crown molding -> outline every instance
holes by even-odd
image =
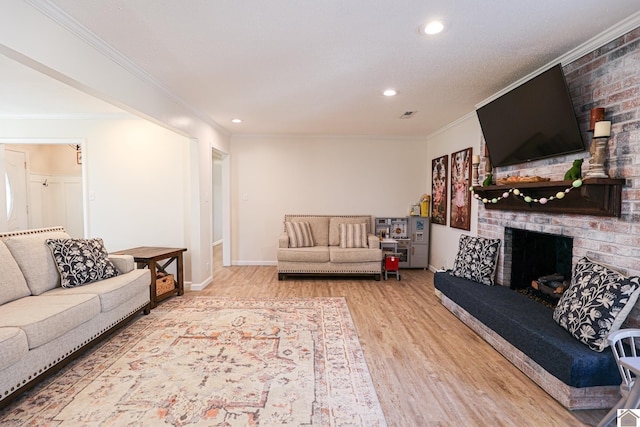
[[[0,137],[0,144],[37,144],[44,145],[55,144],[78,145],[83,145],[86,139],[82,138],[34,138]]]
[[[640,12],[637,12],[597,35],[561,56],[548,63],[520,79],[476,105],[476,109],[481,107],[486,104],[505,94],[557,64],[566,65],[599,48],[633,30],[640,26]]]
[[[100,53],[114,62],[136,77],[163,92],[166,96],[192,113],[200,119],[225,135],[229,136],[230,132],[207,115],[178,96],[165,86],[119,51],[110,45],[49,0],[24,0],[24,1],[55,22],[81,39]]]
[[[566,65],[599,48],[640,26],[640,12],[633,14],[596,36],[558,58],[553,64],[561,63],[562,65]],[[551,63],[546,66],[550,69]]]
[[[430,139],[436,137],[436,136],[445,132],[452,128],[454,128],[461,123],[466,121],[472,118],[477,118],[475,111],[472,111],[459,118],[452,122],[440,128],[426,136],[426,139]]]
[[[102,113],[90,114],[82,113],[76,114],[72,113],[62,114],[49,114],[45,113],[41,114],[0,114],[0,120],[127,120],[138,119],[138,117],[128,113],[108,113],[100,114]]]

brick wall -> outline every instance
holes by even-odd
[[[573,237],[573,262],[584,256],[611,266],[628,275],[640,275],[640,28],[636,29],[564,66],[564,71],[587,148],[591,143],[591,134],[587,132],[591,107],[605,107],[605,120],[612,120],[612,133],[607,145],[608,159],[605,169],[611,178],[624,178],[626,183],[622,193],[622,218],[606,218],[589,216],[517,212],[485,209],[479,201],[478,236],[505,239],[504,230],[506,226]],[[583,175],[588,165],[589,151],[580,153],[496,169],[494,173],[496,178],[512,175],[536,175],[560,181],[574,159],[584,158]],[[510,277],[509,259],[504,256],[504,244],[497,271],[497,283],[509,286]],[[640,326],[640,309],[636,307],[629,318],[632,325]]]

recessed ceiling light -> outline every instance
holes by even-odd
[[[237,118],[235,118],[231,120],[232,123],[236,123],[237,124],[242,123],[242,120]]]
[[[434,35],[439,33],[443,31],[444,27],[444,24],[440,21],[434,20],[436,21],[431,21],[425,24],[420,27],[419,31],[421,34]]]
[[[397,95],[397,91],[393,89],[386,89],[383,93],[383,95],[389,97]]]

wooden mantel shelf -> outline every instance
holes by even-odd
[[[501,199],[492,204],[490,200],[499,198],[511,189],[518,189],[522,193],[534,199],[549,198],[572,187],[572,181],[555,181],[528,183],[514,183],[505,185],[479,186],[473,186],[474,192],[479,195],[481,199],[486,199],[490,201],[484,204],[485,208],[491,210],[510,210],[547,213],[621,217],[621,198],[622,188],[625,183],[625,179],[593,178],[586,178],[580,188],[573,188],[570,192],[566,193],[564,199],[555,199],[543,204],[535,202],[527,203],[524,198],[510,193],[508,197]]]

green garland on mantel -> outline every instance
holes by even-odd
[[[474,192],[474,188],[470,186],[470,191],[472,192],[475,199],[480,200],[484,204],[490,203],[495,204],[501,200],[507,198],[512,192],[515,196],[522,197],[526,203],[538,203],[543,205],[555,199],[563,199],[572,189],[581,187],[583,183],[582,179],[577,179],[572,182],[572,186],[562,191],[557,192],[557,193],[546,198],[533,198],[525,194],[519,188],[511,188],[500,196],[492,199],[482,198]]]

